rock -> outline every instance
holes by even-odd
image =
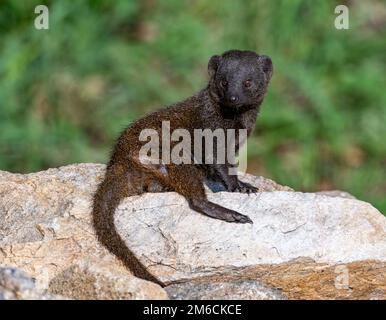
[[[98,260],[102,264],[111,266],[111,272],[118,272],[127,282],[128,293],[120,293],[120,297],[135,298],[144,297],[157,299],[167,294],[159,286],[144,280],[136,278],[127,271],[118,260],[97,242],[91,223],[91,199],[98,183],[103,177],[105,165],[87,164],[79,164],[25,175],[0,172],[0,266],[11,266],[19,268],[31,274],[36,280],[36,287],[40,290],[46,290],[54,277],[58,281],[68,282],[67,289],[71,284],[70,279],[65,280],[64,275],[69,275],[68,270],[78,270],[76,266],[83,265],[85,260],[94,261]],[[79,288],[69,297],[78,297],[93,296],[95,290],[91,287]],[[109,278],[97,272],[96,267],[88,270],[92,270],[96,285],[102,284]],[[97,294],[106,298],[114,296],[113,289],[104,286],[105,292]],[[72,281],[76,274],[72,272],[71,277]],[[51,292],[60,292],[53,288]],[[124,276],[121,269],[125,270]],[[69,293],[63,289],[63,293]]]
[[[273,288],[279,288],[282,294],[289,299],[362,299],[386,300],[386,263],[373,260],[358,261],[345,264],[333,265],[322,263],[316,263],[311,259],[303,258],[299,258],[286,263],[266,265],[256,265],[251,267],[236,269],[229,273],[225,273],[214,276],[206,276],[190,280],[199,283],[207,283],[228,282],[244,280],[256,280],[268,287]]]
[[[313,263],[306,264],[297,262],[292,283],[298,281],[302,295],[296,297],[322,298],[328,296],[328,292],[338,295],[333,278],[340,275],[335,273],[335,266],[341,265],[353,270],[349,275],[354,279],[378,274],[386,274],[386,218],[369,204],[358,200],[307,193],[277,191],[275,192],[264,192],[254,195],[223,193],[210,194],[209,199],[215,202],[248,215],[254,221],[253,225],[232,224],[208,218],[189,209],[185,200],[177,194],[150,194],[126,199],[117,210],[116,219],[117,228],[131,250],[154,276],[166,285],[199,278],[213,279],[223,282],[225,275],[233,275],[236,280],[246,279],[246,271],[259,275],[248,279],[260,279],[266,274],[272,274],[272,269],[277,268],[276,278],[285,279],[288,267],[293,269],[294,261],[304,257]],[[308,283],[301,282],[303,268],[307,269],[311,277],[320,277],[319,269],[325,270],[331,278],[327,288],[320,288],[320,295],[307,293]],[[383,290],[386,286],[385,278],[374,277],[371,285],[360,283],[357,288],[368,298],[372,296],[375,289]],[[267,276],[264,284],[271,286],[284,287]],[[295,289],[291,286],[284,293],[290,298]],[[350,294],[356,297],[358,290]]]
[[[117,228],[126,241],[129,248],[149,271],[165,284],[172,298],[194,297],[198,299],[233,295],[241,299],[258,298],[362,298],[385,299],[385,217],[367,203],[347,198],[347,194],[336,193],[325,195],[293,192],[291,188],[280,185],[271,180],[244,174],[241,179],[258,187],[261,192],[251,196],[234,193],[208,193],[210,200],[249,215],[254,221],[254,225],[237,225],[207,218],[189,209],[184,198],[175,193],[147,194],[124,199],[117,211],[116,218]],[[157,285],[135,277],[112,255],[96,241],[91,222],[91,199],[98,182],[102,180],[105,166],[96,164],[79,164],[25,175],[0,172],[0,266],[20,268],[34,279],[34,292],[54,298],[58,294],[75,299],[145,298],[154,299],[166,298],[166,291]],[[342,289],[335,283],[341,267],[349,272],[349,285]],[[281,293],[274,288],[282,289]]]
[[[170,299],[177,300],[241,300],[285,300],[286,298],[279,290],[266,287],[254,280],[235,280],[237,281],[223,282],[212,282],[196,283],[192,282],[177,284],[173,284],[166,287],[165,289],[168,294]]]
[[[287,186],[285,186],[281,185],[270,179],[262,177],[263,176],[255,176],[250,174],[244,173],[246,174],[239,173],[239,174],[238,178],[243,181],[251,184],[259,188],[259,192],[280,191],[294,191],[293,189]]]
[[[0,246],[9,244],[30,242],[61,238],[74,234],[78,235],[85,233],[82,237],[93,236],[90,226],[90,210],[91,198],[98,184],[103,178],[105,166],[100,164],[77,164],[25,175],[0,171],[0,216],[2,220],[0,224]],[[245,174],[242,179],[259,187],[263,191],[285,190],[290,191],[289,187],[282,186],[269,179]]]
[[[0,172],[0,214],[1,218],[0,229],[0,265],[16,266],[24,270],[37,279],[37,287],[46,288],[51,278],[78,261],[86,257],[97,257],[102,260],[110,261],[116,263],[115,258],[97,243],[91,224],[90,208],[92,192],[95,190],[97,182],[103,176],[103,166],[83,164],[65,167],[27,175]]]
[[[56,224],[65,221],[71,221],[72,234],[79,234],[82,228],[87,227],[84,233],[88,234],[90,229],[89,225],[90,217],[89,213],[91,194],[95,191],[97,183],[102,179],[104,171],[104,165],[83,164],[63,167],[30,174],[16,174],[0,171],[0,215],[2,219],[0,226],[0,245],[31,242],[65,237],[57,235],[58,232],[70,232],[64,226]]]
[[[75,299],[87,300],[94,299],[112,300],[121,299],[167,299],[168,297],[165,291],[158,285],[149,281],[145,281],[132,276],[127,269],[120,265],[107,263],[101,263],[97,261],[84,260],[78,262],[62,272],[50,281],[49,287],[48,291],[54,294],[58,294]]]
[[[113,264],[118,262],[102,247],[96,242],[91,222],[90,208],[92,195],[98,184],[103,178],[105,165],[95,164],[78,164],[25,175],[0,171],[0,264],[17,266],[25,270],[37,278],[38,282],[44,281],[46,285],[48,280],[84,257],[98,257]],[[290,188],[281,186],[271,180],[260,177],[255,177],[258,186],[265,190],[286,190]],[[246,180],[251,181],[253,176],[245,175]]]
[[[14,268],[0,268],[0,300],[44,300],[63,299],[63,297],[59,296],[50,295],[36,289],[35,283],[34,279],[29,276],[24,272],[18,269]]]
[[[300,257],[310,258],[318,263],[338,264],[370,259],[386,261],[386,218],[368,203],[356,200],[303,193],[277,191],[249,195],[223,192],[209,195],[210,200],[224,206],[246,214],[253,220],[255,224],[233,224],[209,218],[190,210],[184,198],[175,193],[163,194],[147,194],[126,199],[117,210],[116,219],[117,228],[129,247],[152,274],[166,284],[194,277],[220,274],[255,265],[284,263]]]
[[[324,195],[332,197],[338,197],[352,199],[356,199],[356,197],[355,197],[349,193],[344,191],[338,190],[331,190],[329,191],[323,191],[315,192],[315,194],[322,195]]]

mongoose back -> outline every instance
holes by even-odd
[[[229,169],[235,165],[227,161],[223,163],[179,163],[162,163],[156,164],[142,161],[140,151],[144,143],[140,137],[142,131],[146,129],[155,130],[162,139],[162,123],[166,121],[170,122],[170,131],[183,128],[193,136],[195,129],[208,129],[212,130],[245,129],[248,137],[253,130],[260,106],[266,93],[273,69],[271,59],[267,56],[250,51],[231,50],[211,57],[208,64],[209,82],[206,88],[183,101],[147,115],[128,126],[117,140],[107,167],[104,179],[100,184],[94,196],[93,211],[93,224],[99,241],[121,260],[139,277],[158,282],[151,274],[144,269],[119,235],[114,224],[114,216],[115,210],[123,198],[149,192],[175,191],[185,197],[191,209],[212,218],[220,219],[227,222],[244,223],[252,223],[249,217],[230,209],[221,206],[207,200],[204,184],[214,191],[223,191],[249,193],[258,191],[255,187],[239,180],[235,174],[229,174]],[[225,148],[214,140],[214,147]],[[236,153],[241,145],[236,142]]]

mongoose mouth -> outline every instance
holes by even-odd
[[[238,115],[240,115],[256,107],[258,105],[254,104],[236,104],[238,105],[232,104],[234,105],[225,105],[220,109],[222,114],[224,118],[229,119],[229,118],[233,118]]]
[[[226,108],[231,109],[237,109],[242,107],[246,104],[238,103],[225,103],[222,105]]]

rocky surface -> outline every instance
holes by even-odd
[[[37,289],[35,284],[35,280],[29,276],[21,270],[14,268],[0,268],[0,300],[47,300],[64,299],[64,297],[60,296],[51,295],[46,293],[41,290]]]
[[[76,165],[56,169],[52,169],[34,174],[21,175],[0,172],[0,261],[1,265],[16,266],[26,271],[37,279],[37,286],[46,287],[50,279],[58,273],[85,257],[97,257],[102,260],[115,260],[107,252],[96,243],[91,225],[90,206],[91,194],[95,189],[97,181],[103,174],[103,166],[85,165]]]
[[[190,280],[190,282],[197,283],[219,283],[246,280],[259,280],[259,282],[270,288],[277,288],[281,290],[282,295],[290,299],[371,299],[375,300],[386,299],[386,262],[371,260],[358,261],[345,264],[333,265],[322,263],[316,263],[310,259],[304,258],[299,258],[286,263],[267,265],[256,265],[251,267],[234,270],[232,273],[225,273],[214,276],[207,276]]]
[[[21,268],[36,279],[36,289],[43,291],[49,287],[52,292],[64,294],[71,298],[110,298],[157,299],[166,297],[165,291],[159,286],[144,280],[135,277],[121,265],[118,260],[97,243],[91,224],[90,206],[92,194],[95,190],[98,182],[103,178],[104,166],[95,164],[79,164],[25,175],[0,172],[0,266]],[[126,282],[125,287],[108,287],[107,283],[114,272]],[[89,279],[94,279],[82,288],[74,286],[74,279],[82,273]],[[55,284],[61,281],[67,285],[60,289]],[[103,273],[97,270],[102,269],[107,270],[106,265],[110,266],[110,272]],[[69,288],[73,288],[71,295]],[[67,274],[68,278],[64,279]]]
[[[282,294],[280,290],[267,287],[254,280],[236,280],[232,281],[204,282],[200,283],[190,282],[178,284],[173,284],[165,288],[170,298],[174,300],[184,300],[188,299],[193,300],[218,300],[216,299],[229,300],[286,300],[286,296]]]
[[[90,259],[84,259],[71,266],[56,276],[50,281],[48,292],[69,297],[73,299],[101,299],[105,300],[116,299],[167,299],[168,297],[165,291],[160,288],[157,284],[134,277],[122,266],[118,264],[104,263]]]
[[[0,266],[12,270],[19,268],[33,278],[33,286],[28,289],[29,280],[25,280],[26,290],[37,297],[46,298],[64,297],[72,299],[164,299],[168,296],[173,299],[225,299],[229,297],[244,299],[284,299],[313,298],[386,299],[386,242],[386,218],[369,204],[355,199],[350,195],[340,191],[317,193],[300,193],[265,178],[246,175],[241,178],[259,187],[261,192],[255,195],[232,194],[223,192],[209,195],[210,200],[249,215],[254,220],[254,225],[237,225],[211,219],[190,210],[182,197],[175,193],[147,194],[126,199],[119,206],[116,216],[117,229],[145,267],[167,286],[164,290],[158,285],[135,277],[113,256],[97,243],[91,225],[90,207],[92,195],[103,176],[105,166],[96,164],[78,164],[27,175],[0,172]],[[6,286],[0,287],[0,298],[28,298],[28,294],[15,294],[19,290],[9,289],[9,280]]]
[[[222,192],[208,196],[212,201],[247,215],[253,220],[255,224],[233,224],[214,219],[210,219],[191,210],[184,199],[175,193],[151,194],[126,199],[117,210],[116,223],[121,236],[125,239],[127,244],[149,271],[164,283],[169,283],[203,276],[230,273],[236,269],[260,265],[285,263],[300,257],[309,258],[318,263],[338,264],[370,259],[386,261],[386,218],[369,204],[358,200],[295,192],[277,191],[250,195]]]
[[[328,191],[323,191],[315,192],[315,194],[322,195],[324,195],[332,197],[336,197],[352,199],[356,199],[354,196],[347,192],[342,191],[338,190],[332,190]]]

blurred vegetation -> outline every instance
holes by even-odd
[[[253,0],[249,1],[205,0],[185,1],[178,0],[64,1],[1,0],[0,5],[0,129],[0,169],[16,172],[29,172],[76,162],[106,162],[112,143],[124,126],[150,110],[183,99],[205,86],[207,81],[206,66],[210,56],[232,48],[249,49],[271,56],[274,62],[274,77],[253,136],[248,146],[250,172],[264,175],[296,189],[308,191],[339,188],[350,192],[361,199],[369,201],[386,214],[386,80],[386,8],[383,0],[357,1],[294,0],[290,1]],[[337,30],[334,26],[334,7],[344,2],[350,7],[350,30]],[[34,6],[43,3],[50,8],[50,30],[34,29]]]

